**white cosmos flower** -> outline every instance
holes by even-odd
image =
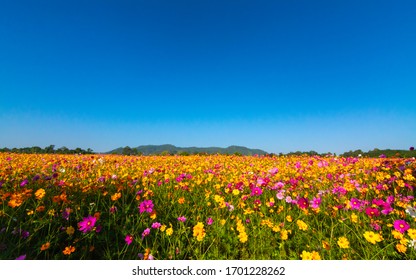
[[[406,207],[408,208],[404,211],[407,213],[411,216],[411,217],[416,218],[416,208],[412,207]]]

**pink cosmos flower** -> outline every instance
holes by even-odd
[[[292,198],[290,196],[286,196],[285,200],[287,203],[291,203],[292,202]]]
[[[150,234],[150,228],[147,228],[143,231],[142,235],[142,239]]]
[[[151,227],[154,229],[157,229],[161,227],[161,224],[158,222],[154,222]]]
[[[280,200],[282,200],[284,197],[284,190],[280,191],[276,194],[276,197]]]
[[[303,198],[303,197],[301,198],[297,201],[298,205],[299,208],[304,209],[308,208],[309,206],[309,202],[307,198]]]
[[[16,258],[16,260],[25,260],[26,258],[26,254],[25,254],[23,255],[22,255]]]
[[[321,198],[319,197],[314,197],[312,200],[311,207],[315,209],[319,208],[319,207],[321,203]]]
[[[186,221],[186,217],[182,216],[180,217],[179,217],[176,219],[180,222],[185,222]]]
[[[262,193],[262,189],[258,187],[255,187],[252,189],[251,196],[260,196]]]
[[[209,219],[208,217],[206,221],[207,225],[212,225],[213,221],[213,220],[210,216]]]
[[[355,198],[351,198],[350,202],[351,208],[351,209],[358,210],[360,209],[361,205],[361,201],[359,199]]]
[[[129,235],[126,235],[125,240],[125,242],[128,244],[126,245],[130,245],[134,239],[133,236]]]
[[[153,204],[152,200],[144,200],[139,206],[139,212],[141,213],[145,212],[152,213],[154,205]]]
[[[28,180],[26,179],[22,181],[20,185],[22,187],[23,187],[28,184]]]
[[[365,211],[368,216],[372,218],[372,217],[376,217],[380,215],[380,211],[376,208],[371,207],[367,207]]]
[[[276,174],[277,172],[278,174],[278,168],[275,167],[271,169],[270,168],[269,172],[272,176]]]
[[[87,216],[89,217],[85,217],[82,221],[78,223],[79,230],[84,233],[86,233],[92,230],[94,227],[97,219],[96,218],[92,216]]]
[[[404,232],[410,228],[410,226],[406,221],[402,220],[396,220],[393,225],[394,225],[394,228],[401,233],[406,233]]]

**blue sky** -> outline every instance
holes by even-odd
[[[241,145],[276,153],[293,151],[342,152],[358,149],[366,151],[375,148],[409,149],[416,142],[416,1],[218,1],[214,0],[144,1],[15,1],[0,2],[0,147],[57,146],[91,148],[97,152],[104,152],[120,146],[136,146],[150,144],[173,144],[179,146],[218,146]]]

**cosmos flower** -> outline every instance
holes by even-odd
[[[340,248],[345,249],[349,248],[349,242],[347,238],[345,237],[342,237],[338,238],[338,239],[337,243]]]
[[[299,208],[304,209],[308,208],[309,206],[309,202],[307,198],[302,198],[304,197],[300,198],[297,202],[297,203],[299,207]]]
[[[406,221],[402,220],[395,220],[394,224],[393,225],[396,230],[403,234],[404,233],[410,228],[410,226]]]
[[[79,230],[84,233],[86,233],[90,231],[94,228],[97,218],[92,216],[87,216],[89,217],[85,217],[82,221],[78,223]]]
[[[150,228],[147,228],[143,231],[142,235],[142,239],[150,234]]]
[[[125,240],[126,244],[129,245],[133,242],[134,239],[133,236],[129,235],[126,235]]]
[[[154,205],[153,204],[152,200],[144,200],[139,206],[139,211],[141,215],[143,212],[152,213]]]
[[[187,220],[186,217],[182,216],[181,216],[176,219],[180,222],[185,222]]]
[[[371,207],[367,207],[365,211],[368,216],[372,218],[375,217],[379,216],[380,215],[380,211],[376,208]]]

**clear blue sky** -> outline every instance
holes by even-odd
[[[389,148],[406,149],[416,145],[416,1],[404,1],[260,1],[172,0],[92,1],[14,1],[0,2],[0,147],[57,146],[91,148],[97,152],[104,152],[120,146],[136,146],[150,144],[173,144],[179,146],[218,146],[241,145],[276,153],[294,151],[341,152],[358,149]]]

